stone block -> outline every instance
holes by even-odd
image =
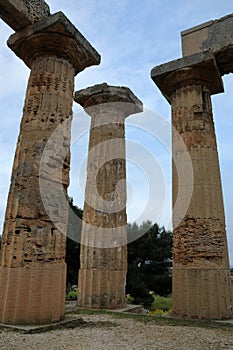
[[[216,20],[212,20],[184,31],[181,33],[182,47],[182,52],[183,56],[188,56],[200,52],[212,52],[215,54],[217,63],[220,71],[222,75],[233,72],[233,14],[229,15]]]
[[[50,11],[49,7],[44,0],[0,0],[0,15],[1,19],[7,23],[10,27],[16,31],[23,29],[29,25],[49,16],[50,15]]]

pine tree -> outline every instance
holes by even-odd
[[[170,231],[166,231],[164,227],[160,227],[156,224],[152,225],[151,221],[145,221],[140,227],[136,223],[132,224],[128,224],[128,237],[130,237],[130,241],[132,241],[132,237],[141,237],[134,241],[128,244],[128,268],[126,290],[134,299],[136,303],[141,303],[148,308],[153,299],[150,293],[152,291],[156,294],[166,296],[171,293],[171,276],[172,242],[172,235]]]

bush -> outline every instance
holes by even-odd
[[[160,310],[165,312],[169,311],[172,307],[172,298],[170,297],[164,297],[156,295],[153,295],[153,299],[154,299],[152,304],[150,308],[150,311]]]
[[[70,290],[68,293],[67,292],[66,299],[72,301],[77,300],[78,295],[78,291],[76,287],[74,290]]]
[[[134,304],[134,298],[129,294],[127,294],[126,297],[126,303],[129,304]]]
[[[165,315],[166,313],[167,315],[167,312],[160,309],[155,309],[157,310],[151,311],[149,312],[149,316],[160,317]]]

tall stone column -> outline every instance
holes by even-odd
[[[125,118],[131,114],[142,112],[142,104],[128,88],[111,86],[104,83],[76,92],[75,101],[82,105],[87,113],[91,116],[91,124],[87,172],[87,181],[86,185],[82,232],[80,266],[78,287],[79,293],[79,306],[86,308],[94,308],[117,309],[125,306],[125,288],[127,268],[127,227],[126,204],[126,170],[125,139],[125,128],[124,124]]]
[[[172,124],[174,128],[172,145],[173,167],[172,183],[173,187],[173,272],[173,289],[172,293],[173,303],[173,314],[183,318],[218,319],[226,319],[232,317],[232,298],[229,265],[225,226],[224,211],[219,164],[210,95],[223,91],[221,78],[213,56],[194,55],[192,59],[184,59],[152,69],[152,77],[172,105]],[[185,178],[187,171],[187,152],[190,158],[193,170],[193,177]],[[192,194],[190,203],[185,203],[185,197],[193,185]],[[177,136],[177,131],[184,143],[180,142]],[[187,205],[186,213],[182,213],[185,204]],[[177,204],[179,192],[183,192]],[[174,69],[176,65],[179,69]],[[185,180],[181,183],[181,178]]]
[[[69,180],[69,161],[70,129],[72,117],[72,105],[74,86],[74,76],[88,66],[99,63],[99,55],[62,13],[58,13],[11,36],[7,43],[10,47],[31,69],[26,95],[24,108],[14,162],[5,219],[0,262],[0,322],[11,324],[38,324],[56,321],[64,318],[66,273],[65,256],[67,215],[68,204],[63,208],[59,199],[63,193],[57,193],[57,188],[62,187],[66,196]],[[46,168],[41,169],[41,163],[46,144],[53,134],[60,126],[64,125],[54,142],[48,150],[46,156]],[[51,209],[58,221],[53,223],[47,212],[46,206],[53,197],[57,197],[57,202]],[[46,187],[44,191],[47,195],[46,200],[42,201],[40,190],[41,183]],[[64,227],[63,232],[59,231],[57,222]]]

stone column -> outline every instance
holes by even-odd
[[[188,57],[189,65],[185,64],[187,60],[178,60],[176,64],[170,64],[154,68],[152,72],[152,77],[172,105],[172,124],[175,129],[173,136],[172,152],[173,160],[173,206],[177,206],[173,213],[173,290],[172,294],[173,302],[173,315],[184,318],[217,319],[232,318],[232,298],[229,265],[225,226],[224,212],[219,164],[210,95],[223,91],[221,77],[216,66],[214,58],[210,55],[206,58],[202,55],[197,56],[200,62],[194,62]],[[190,157],[193,170],[193,177],[184,179],[187,171],[187,152]],[[193,185],[193,190],[190,203],[186,203],[187,207],[186,213],[182,213],[186,195]],[[177,203],[178,193],[182,187],[183,194]],[[185,144],[180,143],[177,137],[177,131]],[[177,64],[180,69],[174,69]],[[183,176],[184,182],[179,182]],[[184,175],[179,177],[179,173]],[[163,71],[161,75],[161,67]]]
[[[67,213],[68,203],[63,208],[59,199],[63,193],[57,193],[58,187],[63,188],[66,197],[69,180],[69,165],[70,128],[72,117],[72,105],[74,86],[74,76],[88,66],[99,63],[99,55],[62,13],[58,13],[11,36],[7,43],[10,47],[31,69],[26,95],[24,108],[14,162],[5,219],[0,262],[0,322],[11,324],[38,324],[56,321],[64,318],[66,274],[65,258]],[[47,193],[46,205],[50,205],[50,199],[56,197],[58,202],[51,209],[58,222],[52,222],[47,212],[47,208],[42,200],[40,190],[41,183],[45,188],[44,192]],[[47,167],[43,169],[40,166],[46,144],[53,134],[61,125],[65,125],[45,156]],[[63,232],[59,231],[57,223],[63,226]]]
[[[117,309],[125,306],[125,288],[127,268],[127,228],[126,205],[126,178],[125,129],[124,122],[126,117],[132,114],[142,112],[142,104],[128,88],[109,86],[105,83],[76,92],[75,101],[81,104],[91,117],[91,124],[85,197],[82,232],[80,266],[78,287],[79,293],[79,306],[86,308],[94,308]]]

